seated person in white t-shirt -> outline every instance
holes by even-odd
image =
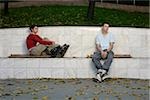
[[[114,39],[112,34],[109,32],[108,31],[109,27],[109,23],[105,22],[102,25],[101,31],[97,34],[96,39],[96,47],[97,51],[95,52],[94,53],[92,58],[93,64],[94,62],[96,69],[97,67],[97,72],[96,77],[98,78],[96,78],[100,83],[103,79],[105,75],[106,76],[108,72],[113,59],[114,53],[112,51],[114,43]],[[100,61],[100,60],[104,60],[105,59],[103,66]]]

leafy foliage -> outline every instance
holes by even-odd
[[[149,14],[147,13],[128,12],[117,10],[112,9],[96,8],[95,11],[95,15],[93,20],[91,20],[87,19],[87,7],[85,6],[60,6],[57,5],[53,6],[47,6],[33,7],[35,6],[29,7],[22,7],[18,9],[19,8],[10,8],[9,10],[9,14],[5,16],[1,13],[0,25],[1,29],[3,27],[18,27],[29,26],[32,24],[40,25],[44,26],[51,25],[101,25],[102,22],[106,21],[110,22],[112,26],[120,26],[139,27],[149,27]],[[1,10],[2,12],[4,11],[2,10]]]

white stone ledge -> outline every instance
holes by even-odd
[[[0,79],[4,79],[13,78],[20,79],[39,78],[91,78],[95,77],[95,74],[96,70],[91,60],[92,59],[86,58],[0,58]],[[150,58],[115,58],[111,66],[109,76],[113,78],[131,78],[146,79],[150,79],[150,72],[149,74],[150,67],[149,69],[150,63]]]

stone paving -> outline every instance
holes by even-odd
[[[113,79],[107,78],[104,82],[100,83],[97,83],[92,80],[94,79],[32,79],[24,80],[14,79],[0,80],[0,100],[149,100],[150,86],[149,81],[150,83],[150,80],[130,79]]]

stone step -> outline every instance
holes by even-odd
[[[40,78],[93,78],[95,77],[96,69],[91,60],[91,58],[29,58],[6,58],[2,57],[4,58],[0,58],[0,79],[7,79],[12,78],[21,79]],[[109,72],[109,76],[112,78],[131,78],[146,79],[150,79],[149,69],[150,63],[150,58],[125,58],[119,59],[121,58],[115,58],[112,64]]]

